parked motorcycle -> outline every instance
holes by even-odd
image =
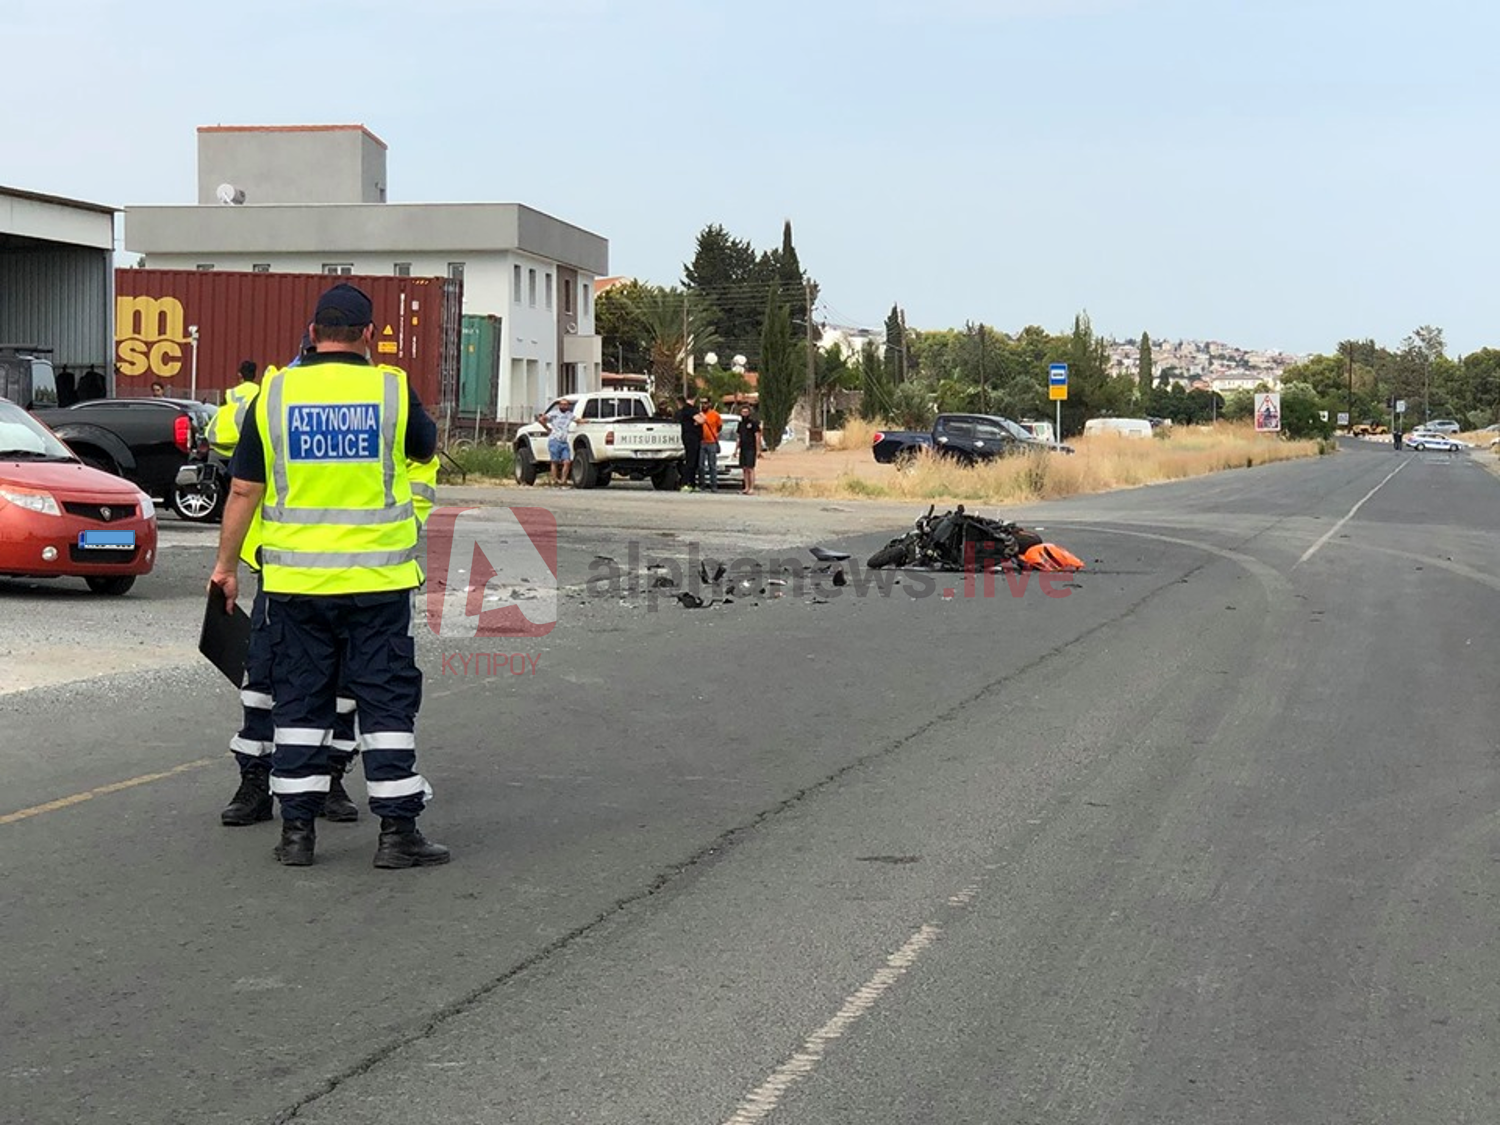
[[[917,518],[911,530],[892,540],[870,557],[867,564],[870,569],[897,567],[960,571],[970,567],[981,570],[997,568],[1006,562],[1016,560],[1026,551],[1042,543],[1041,537],[1013,522],[986,518],[968,513],[962,505],[939,516],[932,505],[927,513]]]
[[[169,503],[180,518],[193,522],[216,522],[221,519],[230,487],[228,458],[213,449],[203,440],[191,455],[188,462],[179,468]]]

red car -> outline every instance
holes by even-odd
[[[124,595],[133,585],[137,577],[151,572],[157,554],[157,522],[153,501],[131,482],[84,465],[52,432],[15,404],[0,399],[0,577],[82,577],[96,594]]]

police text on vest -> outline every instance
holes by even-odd
[[[293,461],[343,462],[370,462],[380,459],[381,441],[381,408],[373,403],[327,405],[299,404],[290,406],[288,420],[289,442],[288,458]]]

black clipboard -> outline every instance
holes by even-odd
[[[251,620],[237,601],[233,614],[226,612],[226,601],[221,587],[214,585],[209,590],[198,650],[238,688],[242,686],[252,627]]]

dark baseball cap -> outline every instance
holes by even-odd
[[[363,327],[373,323],[373,307],[370,297],[354,285],[342,283],[326,291],[319,299],[312,322],[323,327]]]

